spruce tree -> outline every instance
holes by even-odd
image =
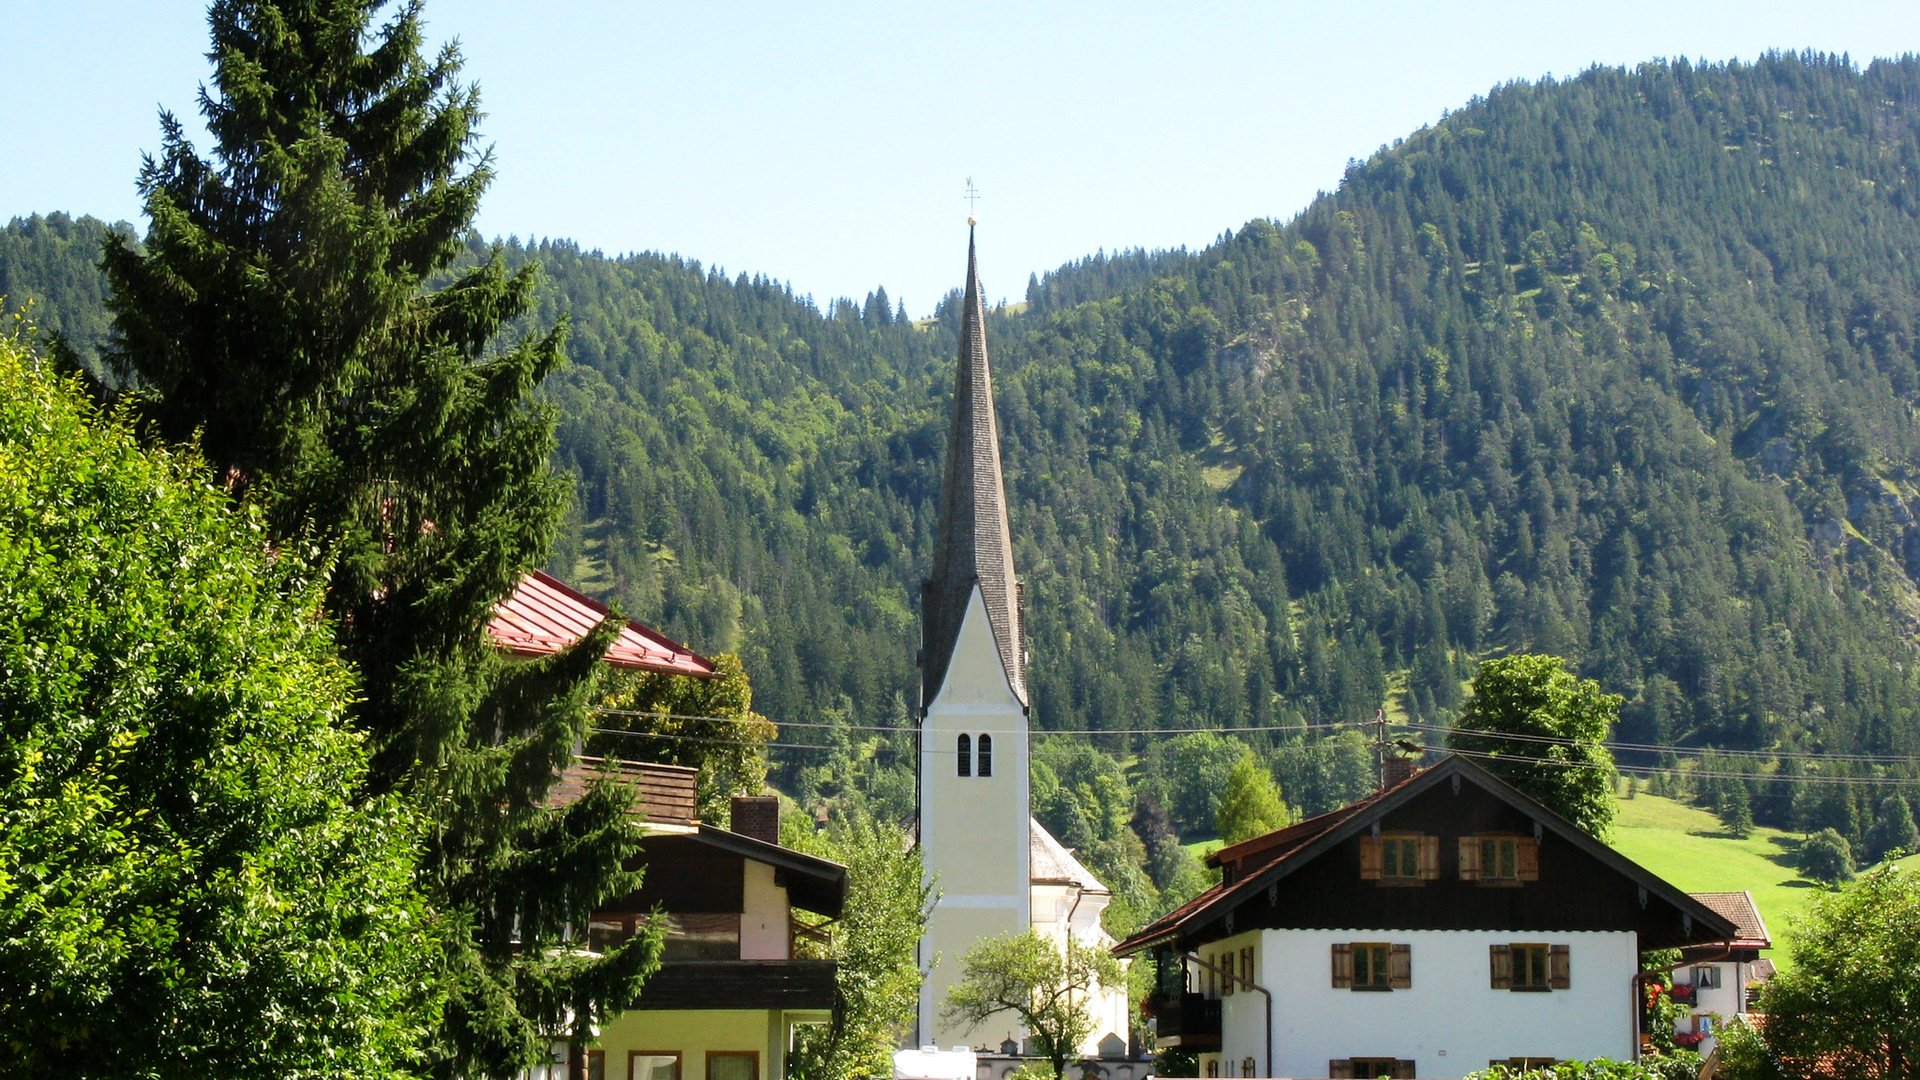
[[[359,668],[365,695],[356,715],[375,752],[368,796],[402,790],[435,815],[420,874],[442,909],[471,928],[446,964],[451,1005],[432,1049],[440,1076],[512,1075],[562,1036],[579,1042],[595,1019],[626,1004],[657,960],[657,944],[644,936],[595,963],[568,954],[566,936],[596,903],[638,886],[623,862],[637,850],[621,794],[605,787],[562,810],[544,808],[544,796],[586,729],[586,702],[606,633],[547,663],[506,665],[486,642],[490,607],[545,556],[565,507],[566,486],[549,467],[554,418],[530,394],[562,360],[562,327],[494,343],[533,304],[534,270],[508,271],[498,251],[476,263],[460,261],[491,162],[475,149],[478,100],[453,45],[424,58],[420,4],[406,1],[383,15],[384,0],[215,0],[209,12],[214,80],[199,99],[214,145],[203,158],[171,115],[162,114],[163,148],[139,176],[151,228],[142,248],[113,237],[105,248],[115,335],[109,356],[154,435],[171,442],[197,436],[217,482],[264,505],[283,542],[314,527],[338,552],[325,600],[345,656]]]

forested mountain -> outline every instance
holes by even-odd
[[[1619,737],[1647,743],[1893,755],[1920,752],[1914,637],[1920,625],[1920,190],[1920,62],[1775,55],[1752,65],[1657,64],[1500,88],[1350,169],[1341,186],[1288,223],[1253,221],[1204,251],[1098,256],[1029,283],[1021,311],[995,313],[990,329],[1018,564],[1028,583],[1036,726],[1100,732],[1108,749],[1139,748],[1148,729],[1258,727],[1254,742],[1286,745],[1370,716],[1391,691],[1413,717],[1445,718],[1474,657],[1513,648],[1559,653],[1626,699]],[[574,365],[547,388],[564,415],[561,458],[581,481],[577,511],[554,559],[556,571],[707,651],[739,650],[782,743],[827,743],[823,719],[901,725],[911,705],[919,580],[927,570],[957,313],[951,298],[929,325],[907,323],[884,293],[819,306],[782,286],[645,254],[612,259],[565,242],[510,243],[510,258],[540,260],[549,279],[538,321],[569,317]],[[16,222],[0,244],[0,282],[31,293],[46,251],[47,221]],[[49,290],[41,319],[83,295]],[[993,277],[993,231],[982,226],[982,266]],[[959,286],[965,239],[956,224],[952,257]]]

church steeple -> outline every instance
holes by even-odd
[[[974,587],[978,586],[1009,688],[1022,707],[1029,704],[1019,589],[1015,577],[986,344],[984,303],[979,282],[973,231],[970,221],[967,279],[946,468],[940,496],[938,530],[931,576],[923,588],[921,709],[931,704],[943,685]]]

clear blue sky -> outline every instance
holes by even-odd
[[[487,235],[569,237],[592,249],[673,251],[734,272],[765,273],[824,303],[882,286],[921,315],[962,277],[966,178],[978,184],[982,273],[990,295],[1019,297],[1029,275],[1105,248],[1199,246],[1254,217],[1291,218],[1346,165],[1503,82],[1658,58],[1749,59],[1770,48],[1848,52],[1856,61],[1920,51],[1920,2],[1333,3],[762,3],[426,0],[431,34],[461,39],[469,78],[480,83],[499,174],[478,222]],[[207,76],[204,6],[189,0],[0,0],[0,218],[55,210],[140,221],[134,181],[142,152],[158,148],[157,109],[194,116],[196,88]]]

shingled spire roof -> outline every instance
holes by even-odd
[[[931,577],[923,587],[922,708],[932,702],[942,686],[973,589],[977,582],[1010,690],[1023,707],[1028,703],[1018,590],[1014,570],[985,337],[985,310],[978,277],[973,234],[970,226],[967,277],[950,434]]]

